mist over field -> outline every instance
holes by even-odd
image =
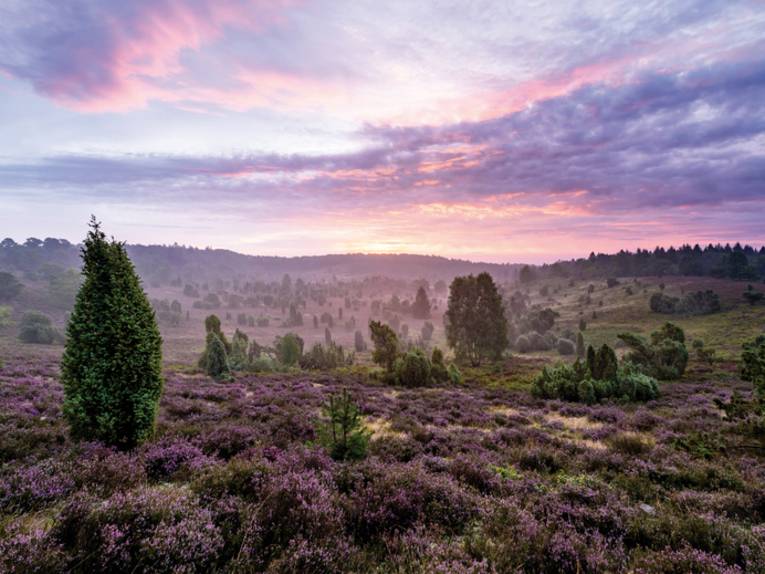
[[[367,2],[224,0],[5,0],[0,12],[0,573],[191,573],[736,574],[765,572],[765,7],[757,0],[645,2]]]

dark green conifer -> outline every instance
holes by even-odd
[[[62,362],[62,379],[65,395],[63,410],[74,437],[100,441],[123,448],[130,448],[150,437],[153,431],[163,384],[161,373],[161,339],[152,307],[145,295],[123,243],[108,240],[93,217],[82,250],[84,280],[67,328],[67,340]]]

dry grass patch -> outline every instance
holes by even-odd
[[[373,439],[396,438],[404,438],[406,433],[394,430],[390,420],[382,418],[365,417],[364,422],[366,428],[372,433],[371,438]]]
[[[603,423],[592,421],[585,416],[573,417],[575,416],[564,416],[557,413],[549,413],[543,417],[549,423],[560,423],[568,430],[572,431],[595,430],[599,429],[603,427]]]
[[[521,413],[519,410],[511,407],[503,406],[492,406],[487,409],[487,412],[493,415],[503,415],[508,417],[520,415]]]

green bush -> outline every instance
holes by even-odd
[[[138,277],[122,243],[108,240],[93,217],[82,251],[84,280],[67,328],[67,342],[62,361],[62,380],[65,395],[63,412],[76,438],[94,439],[128,449],[152,436],[163,385],[162,372],[162,342],[152,308],[143,291]]]
[[[609,398],[614,398],[627,401],[647,401],[658,397],[658,385],[656,380],[642,373],[633,365],[624,362],[613,374],[613,378],[595,379],[586,365],[577,360],[573,365],[560,364],[550,367],[545,367],[540,375],[535,380],[532,386],[532,394],[540,398],[557,399],[591,404]],[[607,352],[600,355],[608,356]]]
[[[461,373],[458,367],[454,363],[450,363],[447,369],[449,379],[452,384],[458,385],[463,382],[463,378]]]
[[[449,374],[444,361],[444,355],[440,348],[436,347],[432,350],[431,359],[431,373],[434,380],[439,383],[446,382],[449,378]]]
[[[348,365],[353,363],[353,353],[346,355],[343,347],[332,342],[328,344],[324,345],[318,343],[313,346],[311,350],[303,355],[300,359],[300,366],[305,369],[322,370],[329,370]]]
[[[276,338],[274,345],[277,359],[282,365],[291,367],[298,364],[303,353],[303,340],[297,335],[293,333],[288,333],[283,336]]]
[[[393,329],[389,326],[378,321],[370,321],[369,326],[371,337],[374,347],[372,355],[373,361],[377,364],[383,367],[389,372],[393,371],[395,362],[398,355],[398,339]]]
[[[587,352],[587,361],[586,365],[590,375],[593,379],[600,380],[615,380],[617,372],[617,360],[614,350],[604,343],[597,352],[590,346]]]
[[[248,365],[249,361],[248,357],[249,341],[248,336],[237,328],[231,340],[231,352],[229,356],[229,363],[232,369],[238,370],[245,369]]]
[[[0,301],[9,301],[17,297],[24,286],[10,273],[6,272],[0,272]]]
[[[203,355],[204,359],[203,367],[207,375],[217,379],[224,379],[230,376],[230,364],[223,341],[213,332],[208,332],[206,340],[206,347]]]
[[[628,361],[634,364],[649,376],[663,380],[672,380],[680,378],[683,374],[686,368],[688,360],[688,353],[684,343],[685,337],[682,329],[670,323],[666,323],[660,330],[652,333],[650,343],[640,336],[629,333],[618,334],[618,337],[630,347],[631,351],[626,357]]]
[[[619,368],[617,374],[616,385],[613,391],[614,395],[620,398],[632,401],[645,401],[652,400],[658,397],[659,393],[658,384],[654,378],[643,373],[635,366],[628,362],[624,362]]]
[[[52,344],[61,340],[61,335],[54,327],[50,318],[46,315],[37,311],[28,311],[23,315],[19,325],[19,340],[25,343],[40,344]]]
[[[431,375],[431,363],[425,354],[419,349],[415,349],[408,352],[396,360],[395,367],[396,378],[399,384],[409,387],[419,387],[426,386],[430,383]]]
[[[744,344],[741,359],[741,378],[746,381],[753,382],[755,394],[760,403],[762,410],[765,410],[765,335],[761,335]]]

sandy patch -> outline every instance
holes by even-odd
[[[553,423],[557,422],[562,424],[567,430],[575,431],[590,430],[595,430],[603,427],[603,423],[589,420],[586,416],[576,417],[563,416],[557,413],[551,413],[543,416],[547,422]]]
[[[406,433],[393,430],[390,419],[366,417],[364,422],[366,427],[372,434],[372,439],[395,438],[402,438],[406,437]]]
[[[509,417],[514,416],[521,415],[520,411],[514,408],[505,406],[492,406],[486,411],[491,414],[496,414],[503,415]]]

